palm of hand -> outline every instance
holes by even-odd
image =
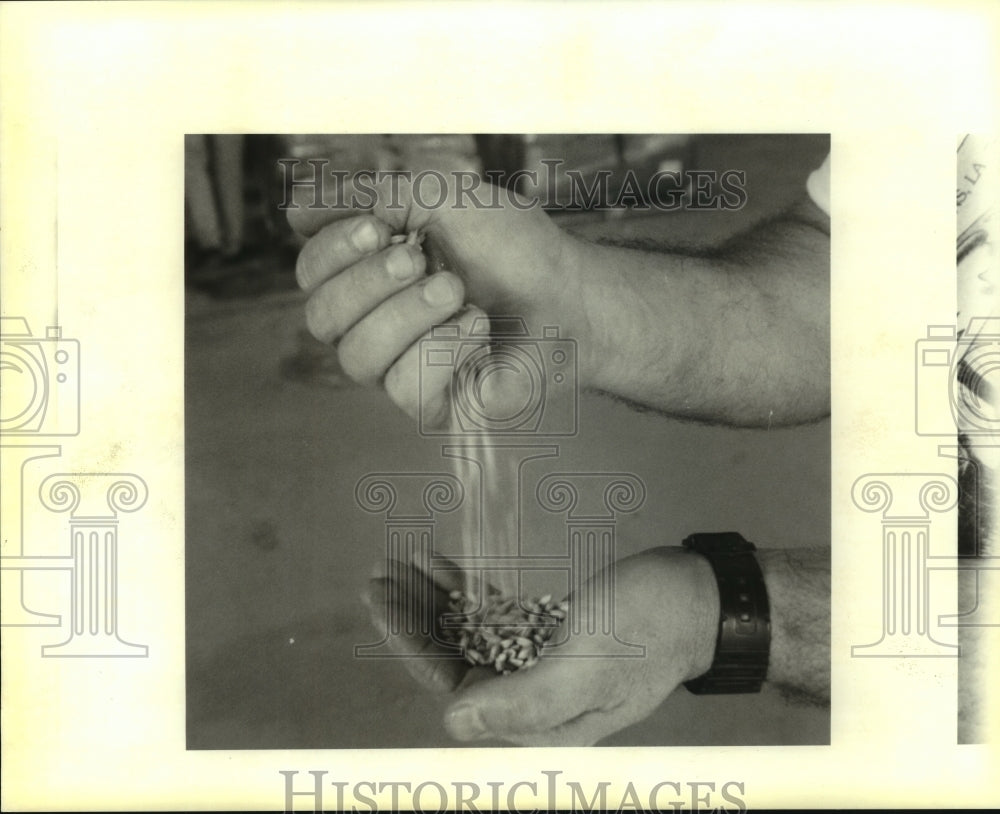
[[[613,620],[618,641],[583,630],[569,630],[533,668],[501,677],[481,668],[473,670],[443,642],[434,612],[447,607],[448,571],[422,593],[431,602],[413,603],[406,587],[429,579],[408,565],[396,564],[395,573],[372,581],[369,597],[375,621],[384,629],[388,620],[402,621],[403,608],[418,608],[419,624],[410,624],[412,635],[396,637],[398,650],[414,657],[403,661],[413,676],[430,690],[456,693],[445,717],[445,725],[459,741],[495,737],[522,745],[588,745],[644,718],[682,682],[702,673],[711,663],[718,617],[718,601],[710,568],[704,559],[677,549],[653,549],[615,563],[611,571],[617,589]],[[572,600],[579,614],[592,613],[586,598],[599,592],[588,589]],[[639,656],[622,657],[622,641],[644,648]],[[591,579],[591,585],[610,576],[604,572]],[[396,607],[389,607],[388,597],[395,596]]]

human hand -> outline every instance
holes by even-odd
[[[369,611],[373,623],[397,655],[410,657],[401,659],[408,672],[426,689],[436,692],[449,692],[455,690],[467,676],[471,667],[460,655],[456,647],[447,643],[441,627],[441,615],[450,610],[450,591],[464,589],[463,576],[458,566],[448,569],[448,561],[438,557],[445,567],[435,569],[432,577],[412,563],[389,560],[370,581],[361,598]]]
[[[444,172],[434,175],[386,178],[374,186],[374,196],[359,191],[355,209],[310,208],[312,190],[308,188],[287,215],[293,229],[310,238],[302,249],[295,269],[299,284],[309,295],[305,313],[310,331],[321,341],[337,344],[340,363],[349,377],[365,384],[382,382],[391,399],[413,418],[420,416],[429,424],[443,424],[449,412],[449,392],[453,371],[445,366],[419,369],[419,344],[435,326],[447,322],[458,323],[463,338],[468,339],[475,319],[487,314],[521,316],[534,337],[543,325],[557,325],[563,335],[578,336],[585,328],[575,264],[567,260],[567,247],[574,243],[544,212],[508,191],[484,185],[475,194],[490,207],[475,206],[459,194],[460,177]],[[498,400],[500,414],[505,400],[517,405],[522,394],[504,394],[512,379],[494,378],[486,398]],[[392,236],[417,230],[426,234],[427,253],[414,245],[389,243]],[[471,342],[487,345],[488,337],[479,337]],[[444,200],[436,208],[420,204]],[[350,188],[341,197],[352,200]]]
[[[623,658],[612,652],[607,638],[591,634],[570,632],[557,646],[547,647],[537,666],[505,676],[492,676],[485,670],[469,669],[463,660],[433,658],[443,652],[425,637],[400,638],[399,648],[415,657],[403,661],[412,674],[427,687],[441,691],[456,691],[456,697],[445,713],[445,726],[454,738],[465,742],[495,737],[524,746],[589,745],[648,716],[678,685],[707,671],[713,661],[719,614],[718,592],[710,564],[699,555],[677,548],[656,548],[616,562],[612,574],[602,572],[591,579],[589,589],[570,599],[571,614],[585,619],[593,609],[587,603],[604,595],[599,584],[613,576],[615,586],[614,629],[619,640],[646,647],[643,657]],[[370,596],[373,613],[384,618],[388,578],[372,581]],[[439,603],[447,608],[447,592],[440,586]],[[400,608],[408,604],[402,593],[397,593]],[[594,657],[603,647],[609,655]]]

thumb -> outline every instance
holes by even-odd
[[[465,741],[494,737],[517,739],[555,729],[599,706],[600,694],[590,682],[579,680],[579,660],[554,658],[527,669],[505,676],[499,676],[482,681],[463,691],[460,697],[445,712],[445,727],[455,739]]]

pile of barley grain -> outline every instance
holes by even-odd
[[[496,594],[486,598],[483,602],[475,595],[456,590],[450,593],[450,613],[443,616],[441,628],[446,639],[459,647],[465,659],[472,665],[490,667],[505,675],[520,669],[525,669],[537,663],[544,647],[567,615],[568,601],[555,602],[550,595],[525,603]]]

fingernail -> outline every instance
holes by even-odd
[[[434,274],[423,288],[423,298],[429,304],[435,306],[443,306],[452,302],[455,296],[455,292],[452,283],[446,274]]]
[[[447,713],[446,727],[456,739],[465,741],[480,737],[486,734],[486,729],[481,719],[478,708],[470,705],[459,705]]]
[[[405,249],[398,249],[389,254],[387,261],[387,270],[389,274],[393,279],[401,281],[410,278],[415,270],[415,265],[409,251]]]
[[[366,252],[373,251],[377,248],[379,239],[378,232],[374,225],[371,221],[366,220],[357,225],[351,233],[350,239],[355,248],[359,251]]]

